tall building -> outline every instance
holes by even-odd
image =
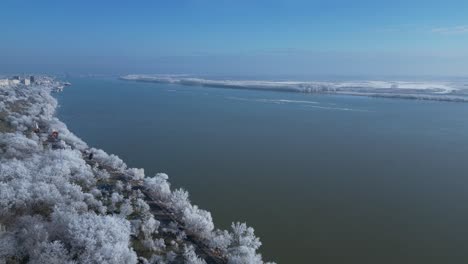
[[[31,84],[35,83],[35,77],[34,76],[30,76],[30,82]]]
[[[25,78],[20,81],[20,82],[25,85],[29,85],[30,84],[30,80],[26,78]]]

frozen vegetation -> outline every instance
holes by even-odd
[[[120,159],[101,150],[90,147],[67,129],[66,125],[53,116],[58,102],[50,94],[60,83],[44,77],[46,81],[33,85],[8,85],[0,88],[0,263],[33,263],[37,264],[72,263],[250,263],[264,263],[257,251],[261,244],[253,229],[242,223],[233,223],[231,230],[216,230],[210,213],[190,203],[188,192],[182,189],[171,190],[167,175],[162,173],[147,177],[142,169],[130,168]],[[53,131],[58,132],[58,138],[51,140],[50,136]],[[87,157],[88,153],[94,153],[93,160]]]
[[[125,75],[120,78],[124,80],[177,84],[195,86],[243,89],[270,90],[309,93],[343,94],[350,95],[412,99],[449,101],[468,102],[468,84],[461,82],[425,82],[403,81],[355,81],[333,82],[305,81],[269,81],[247,80],[216,80],[191,77],[184,75],[140,75]]]

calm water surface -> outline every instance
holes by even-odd
[[[58,115],[71,130],[91,145],[116,154],[133,167],[144,167],[147,174],[167,172],[173,187],[182,187],[190,191],[192,201],[211,212],[218,227],[227,228],[232,221],[244,221],[251,225],[264,244],[261,251],[265,259],[285,263],[468,263],[468,104],[339,96],[310,95],[263,91],[236,90],[131,82],[109,79],[70,79],[73,85],[58,95],[60,106]]]

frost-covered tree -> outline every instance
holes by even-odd
[[[31,252],[29,264],[72,264],[76,262],[71,260],[68,251],[63,244],[59,241],[54,241],[52,242],[45,242],[41,243]]]
[[[108,154],[102,150],[93,148],[89,151],[94,155],[93,159],[97,161],[99,163],[110,167],[116,170],[123,171],[127,169],[127,167],[125,163],[117,156],[113,154]]]
[[[144,169],[134,168],[130,168],[125,171],[125,175],[130,179],[128,180],[143,180],[145,176]]]
[[[137,257],[134,251],[129,247],[130,223],[123,219],[110,216],[102,216],[91,213],[78,214],[77,212],[57,208],[52,215],[52,223],[55,229],[57,229],[56,236],[51,238],[62,239],[62,242],[66,244],[70,249],[70,254],[82,263],[137,263]]]
[[[202,259],[199,258],[195,252],[193,246],[188,246],[184,248],[183,257],[184,255],[184,262],[188,264],[206,264],[206,262]]]
[[[164,173],[159,173],[152,177],[148,177],[144,178],[144,186],[153,198],[158,199],[162,201],[167,201],[170,199],[171,193],[170,186],[167,180],[168,180],[168,175]]]
[[[263,263],[261,255],[256,253],[256,251],[261,245],[259,238],[254,235],[254,229],[248,226],[244,223],[233,223],[232,226],[231,242],[228,248],[228,263],[236,264],[259,263]]]

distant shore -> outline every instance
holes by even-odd
[[[262,90],[305,93],[346,95],[391,98],[421,100],[445,101],[452,102],[468,102],[468,89],[466,89],[466,84],[447,82],[425,82],[393,81],[350,81],[346,82],[286,81],[229,80],[219,80],[205,79],[180,75],[143,75],[136,74],[120,76],[121,80],[172,84],[176,84],[188,86],[196,86],[220,88],[241,89]]]

